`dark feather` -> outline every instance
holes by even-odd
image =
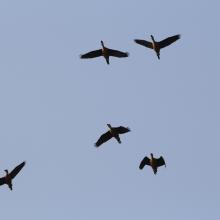
[[[153,49],[153,44],[152,43],[145,40],[143,40],[135,39],[134,41],[138,44],[139,44],[148,48]]]
[[[6,177],[2,177],[1,179],[0,177],[0,185],[2,185],[6,183],[5,178]]]
[[[13,179],[20,171],[24,166],[25,164],[25,162],[23,162],[20,164],[11,171],[9,175],[10,175],[11,179]]]
[[[131,130],[127,127],[128,128],[121,126],[117,127],[116,127],[113,129],[117,132],[115,133],[121,134],[129,132]]]
[[[159,167],[165,165],[166,168],[166,164],[164,158],[161,156],[160,158],[156,159],[157,163],[157,167]]]
[[[180,35],[175,35],[170,37],[169,37],[159,42],[158,43],[160,48],[164,48],[164,47],[168,46],[177,40],[180,39]]]
[[[84,59],[85,57],[85,59],[89,58],[93,58],[97,57],[102,56],[102,50],[100,49],[98,50],[92,51],[87,53],[80,56],[80,58]]]
[[[124,57],[128,57],[130,55],[126,52],[122,52],[117,50],[109,49],[108,50],[109,56],[112,56],[120,58]]]
[[[95,144],[96,147],[100,147],[99,146],[107,141],[112,138],[112,135],[110,131],[107,132],[102,135],[101,136]]]
[[[148,157],[144,157],[139,166],[139,169],[143,169],[145,165],[150,165],[150,159]]]

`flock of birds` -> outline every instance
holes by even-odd
[[[104,43],[105,42],[101,41],[102,48],[97,50],[91,51],[80,56],[82,60],[83,59],[94,58],[102,56],[105,58],[107,64],[109,64],[109,57],[112,56],[120,58],[127,57],[129,56],[129,53],[116,50],[105,47]],[[160,50],[163,48],[168,46],[173,43],[179,39],[180,39],[180,35],[175,35],[167,38],[161,41],[155,41],[154,37],[151,35],[152,42],[140,39],[136,39],[134,40],[136,43],[146,47],[152,49],[156,52],[158,59],[160,59]],[[102,134],[98,140],[95,144],[96,147],[98,147],[109,140],[110,139],[114,137],[120,145],[121,141],[119,135],[119,134],[123,134],[128,132],[131,130],[127,127],[128,128],[121,126],[117,127],[113,127],[109,124],[107,124],[107,125],[109,129],[106,133]],[[154,174],[158,173],[157,172],[157,168],[164,165],[166,168],[166,164],[164,159],[161,155],[159,158],[155,158],[151,152],[151,158],[145,157],[144,157],[139,166],[140,169],[143,169],[145,165],[151,166],[153,170]]]
[[[121,144],[121,140],[120,139],[119,134],[123,134],[128,132],[131,130],[127,127],[120,126],[118,127],[113,127],[109,124],[106,125],[110,128],[109,129],[106,133],[102,134],[98,140],[95,144],[96,147],[98,147],[109,140],[114,137],[118,142],[120,144]],[[150,160],[148,157],[144,157],[139,166],[140,169],[143,169],[145,165],[148,165],[152,167],[154,174],[158,173],[157,172],[157,168],[160,166],[166,165],[165,161],[162,156],[159,158],[154,158],[152,152]]]
[[[109,57],[111,56],[121,58],[130,56],[129,55],[129,53],[111,49],[104,46],[104,42],[102,40],[101,42],[102,48],[97,50],[91,51],[80,56],[83,59],[94,58],[98,57],[103,56],[108,64],[109,64]],[[161,41],[155,41],[154,37],[151,35],[152,42],[151,42],[144,40],[136,39],[134,40],[136,43],[146,47],[152,49],[156,52],[158,59],[160,59],[160,50],[163,48],[168,46],[173,43],[179,39],[180,39],[180,35],[175,35],[167,38]],[[98,147],[109,140],[114,137],[120,145],[121,141],[119,135],[122,134],[129,132],[131,130],[127,127],[120,126],[118,127],[113,127],[109,124],[107,124],[107,125],[109,129],[106,133],[102,134],[98,140],[95,144],[96,147]],[[166,164],[164,159],[161,155],[159,158],[155,158],[151,152],[151,156],[149,159],[147,156],[143,158],[144,159],[140,162],[139,169],[143,169],[145,165],[151,166],[155,175],[157,172],[157,168],[164,165],[166,168]],[[5,176],[0,178],[0,185],[2,185],[7,184],[11,191],[12,189],[12,181],[25,165],[25,161],[23,162],[17,166],[10,172],[9,173],[7,169],[4,171],[6,172]]]
[[[101,57],[99,56],[103,56],[108,64],[109,64],[109,57],[111,56],[121,58],[130,56],[129,55],[129,53],[111,49],[104,46],[104,42],[102,41],[101,41],[102,49],[94,50],[80,56],[83,59]],[[161,41],[155,41],[154,37],[151,35],[152,42],[151,42],[144,40],[136,39],[134,40],[136,43],[146,47],[154,50],[155,51],[158,58],[159,60],[160,58],[160,50],[165,47],[166,47],[173,43],[177,40],[180,39],[180,35],[175,35],[167,38]]]

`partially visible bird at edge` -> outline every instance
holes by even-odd
[[[7,169],[3,171],[7,172],[6,173],[6,175],[5,176],[0,178],[0,185],[5,185],[3,184],[9,185],[7,186],[11,189],[9,190],[12,190],[12,179],[16,178],[15,177],[21,170],[24,166],[26,162],[25,161],[23,162],[17,166],[10,172],[9,173]]]

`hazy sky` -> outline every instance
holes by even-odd
[[[4,176],[4,169],[11,169],[24,160],[28,163],[14,180],[14,188],[12,192],[5,186],[0,187],[1,219],[14,220],[75,220],[118,220],[150,219],[185,220],[219,219],[220,194],[219,190],[220,180],[219,166],[220,142],[219,136],[220,128],[220,105],[219,101],[220,89],[219,52],[220,48],[219,11],[220,5],[219,1],[191,0],[182,1],[170,0],[149,1],[143,0],[136,1],[114,0],[109,1],[45,0],[32,1],[28,0],[12,0],[0,2],[0,174]],[[102,39],[107,47],[130,52],[130,57],[121,59],[111,57],[109,66],[102,57],[89,60],[79,60],[79,54],[101,48],[100,41]],[[181,34],[181,39],[161,51],[161,60],[157,60],[155,52],[134,43],[134,38],[149,39],[152,33],[157,41],[176,34]],[[107,130],[106,124],[129,126],[132,132],[121,136],[121,146],[113,139],[97,149],[94,144],[102,133]],[[157,157],[163,154],[168,168],[161,167],[155,177],[149,166],[140,172],[138,168],[140,161],[152,152]]]

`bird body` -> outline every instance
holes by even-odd
[[[165,161],[162,156],[159,158],[154,158],[152,152],[151,154],[151,158],[149,159],[148,157],[144,157],[139,166],[139,169],[143,169],[145,165],[148,165],[152,167],[154,174],[158,173],[157,172],[157,168],[161,166],[165,165],[166,168],[166,164]]]
[[[122,126],[117,127],[113,127],[109,124],[106,125],[110,128],[109,129],[106,133],[102,134],[98,140],[95,144],[96,147],[98,147],[102,144],[106,142],[113,137],[119,142],[117,143],[121,143],[121,141],[119,135],[120,134],[126,133],[130,131],[130,129]]]
[[[151,35],[153,49],[156,53],[159,60],[160,58],[160,49],[159,45],[154,39],[153,35]]]
[[[11,189],[9,190],[12,190],[12,180],[20,171],[24,166],[25,164],[25,162],[23,162],[17,166],[9,173],[8,170],[5,170],[6,174],[4,177],[0,178],[0,185],[5,185],[3,184],[9,185],[7,186]]]
[[[119,136],[119,134],[114,130],[116,129],[112,128],[110,124],[107,124],[108,128],[109,126],[109,131],[113,138],[114,137],[120,144],[121,142]]]
[[[112,56],[120,58],[124,57],[128,57],[130,55],[126,52],[122,52],[117,50],[110,49],[104,46],[104,42],[102,41],[101,40],[102,49],[97,50],[89,52],[80,56],[80,58],[85,59],[89,58],[93,58],[97,57],[102,56],[105,58],[107,64],[109,64],[109,57]]]
[[[167,38],[161,41],[156,42],[153,36],[154,35],[151,35],[152,42],[148,42],[150,41],[136,39],[134,40],[136,43],[146,47],[154,50],[155,51],[158,58],[159,60],[160,58],[160,50],[165,47],[168,46],[173,43],[177,40],[180,39],[180,35],[175,35]]]
[[[102,55],[105,59],[107,63],[108,64],[109,64],[109,60],[108,47],[107,49],[104,45],[104,43],[105,42],[101,41],[102,49]]]
[[[110,128],[109,129],[110,133],[114,136],[117,135],[116,129],[109,124],[106,125]]]
[[[8,170],[5,170],[6,174],[5,178],[5,182],[12,191],[12,177],[11,179],[9,172],[8,174]]]
[[[150,164],[153,170],[154,174],[158,173],[157,172],[157,162],[156,158],[153,157],[153,154],[151,154]]]

